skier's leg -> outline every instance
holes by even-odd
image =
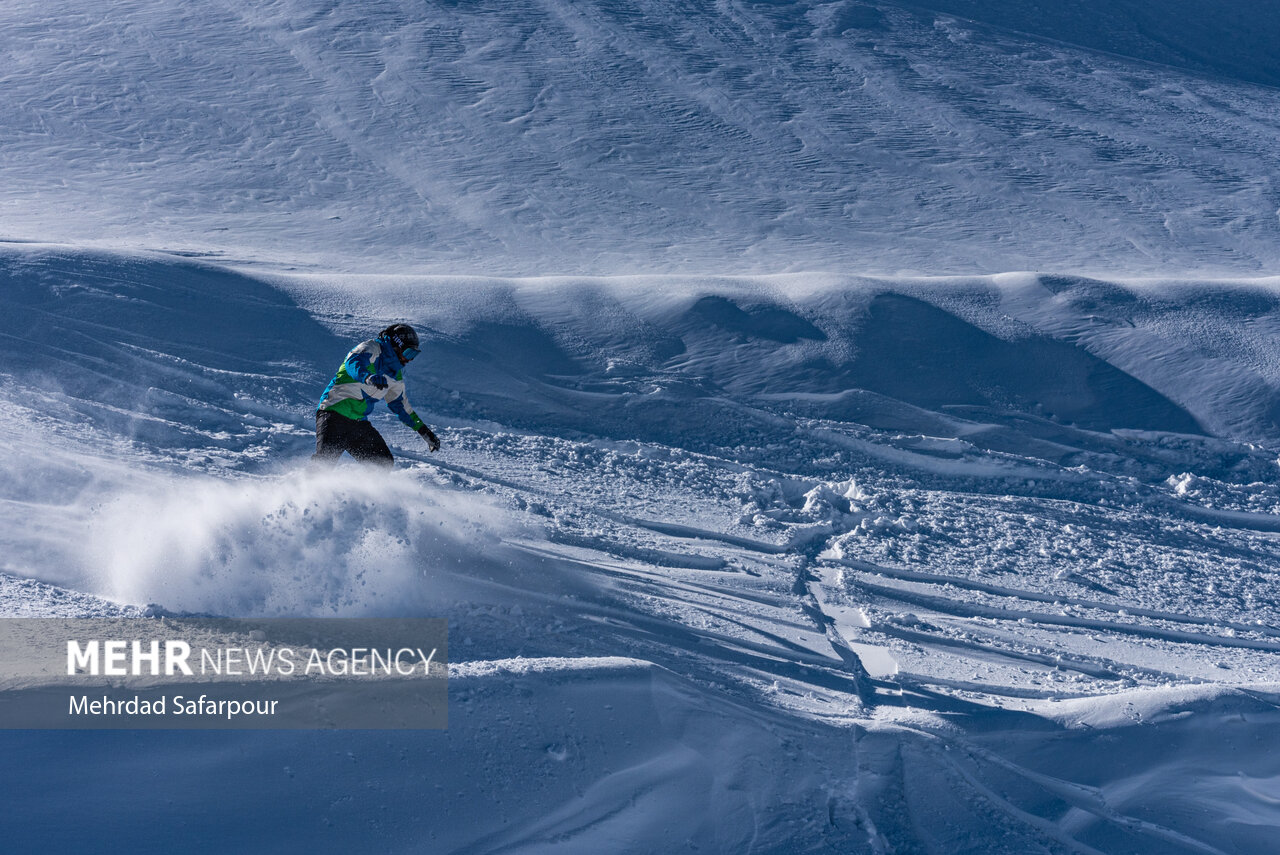
[[[394,462],[393,456],[385,441],[376,429],[368,422],[356,422],[357,429],[347,450],[353,457],[360,461],[387,467],[391,467]]]
[[[346,429],[344,424],[352,421],[336,414],[324,411],[316,411],[316,450],[311,459],[315,462],[331,463],[336,461],[347,448],[350,441],[350,431]]]

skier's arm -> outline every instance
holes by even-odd
[[[354,350],[349,354],[345,364],[346,373],[358,383],[367,383],[372,376],[376,376],[376,367],[374,363],[374,355],[367,349],[363,347]]]
[[[399,388],[394,395],[389,395],[386,399],[387,405],[399,419],[422,436],[432,452],[438,450],[440,443],[438,438],[413,410],[406,397],[402,381],[398,381]]]

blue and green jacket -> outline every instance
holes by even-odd
[[[333,412],[354,420],[366,420],[378,401],[382,399],[401,421],[416,431],[424,427],[424,423],[411,407],[406,396],[402,370],[403,365],[389,344],[379,338],[361,343],[350,352],[325,390],[318,406],[319,411]],[[388,383],[384,389],[378,389],[367,381],[376,375],[381,375]]]

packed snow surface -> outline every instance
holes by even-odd
[[[674,852],[1273,853],[1280,820],[1280,105],[1275,5],[1214,0],[1030,2],[1015,0],[432,2],[425,0],[123,0],[99,6],[50,0],[0,4],[0,406],[7,452],[0,460],[0,616],[422,616],[450,621],[450,728],[443,732],[4,732],[1,837],[13,851]],[[445,442],[435,455],[384,411],[374,418],[400,461],[393,472],[309,468],[315,402],[346,352],[393,320],[419,329],[424,352],[406,371],[410,399]]]

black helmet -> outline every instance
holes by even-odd
[[[419,338],[416,332],[411,326],[401,323],[396,323],[389,326],[379,334],[379,338],[388,342],[402,363],[407,363],[419,354]]]

